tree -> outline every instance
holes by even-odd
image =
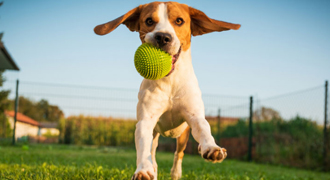
[[[43,120],[42,121],[58,122],[64,115],[62,111],[59,107],[54,105],[50,105],[47,100],[42,99],[36,104],[37,108],[42,112],[41,116],[43,117],[39,117]]]
[[[10,92],[10,90],[1,90],[0,93],[0,137],[7,137],[11,136],[11,131],[10,126],[8,122],[7,118],[4,111],[8,109],[10,105],[10,101],[8,100],[8,96]],[[0,87],[2,87],[4,82],[5,82],[5,78],[3,76],[4,70],[0,70]],[[3,36],[3,32],[0,32],[0,42]],[[3,3],[1,0],[0,4],[0,8],[3,4]]]
[[[5,114],[5,110],[6,110],[9,108],[10,102],[8,99],[8,96],[10,92],[9,90],[1,90],[0,93],[0,137],[6,137],[10,136],[11,132],[9,124]],[[3,74],[4,70],[0,70],[0,87],[2,87],[5,80],[3,76]]]
[[[31,100],[30,99],[23,96],[19,96],[18,105],[18,112],[19,112],[29,117],[38,121],[39,121],[40,117],[41,116],[39,111],[35,105],[35,103]],[[11,103],[13,104],[16,102],[14,101]]]
[[[262,108],[256,110],[253,114],[253,119],[257,121],[269,121],[273,119],[282,119],[280,115],[280,113],[275,110],[271,108],[264,107],[260,107]]]
[[[19,104],[18,111],[27,116],[33,119],[38,121],[57,122],[64,116],[63,112],[58,106],[54,105],[50,105],[48,101],[42,98],[39,102],[35,102],[32,100],[23,96],[19,96]]]

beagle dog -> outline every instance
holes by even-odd
[[[172,57],[172,70],[167,76],[158,80],[143,79],[138,95],[137,114],[137,121],[135,135],[135,142],[137,154],[137,168],[132,178],[134,180],[157,180],[157,165],[155,156],[158,143],[158,139],[160,135],[177,139],[177,145],[171,174],[172,180],[180,179],[182,172],[181,167],[185,149],[189,137],[190,129],[195,140],[199,143],[198,150],[203,158],[212,162],[221,162],[226,158],[227,154],[225,149],[218,146],[211,134],[210,126],[205,117],[204,106],[198,82],[193,70],[190,45],[191,41],[191,36],[197,36],[216,31],[236,30],[240,28],[240,24],[234,24],[213,19],[210,18],[201,11],[184,4],[173,2],[154,2],[141,5],[129,11],[125,14],[109,22],[99,25],[94,28],[94,32],[99,35],[104,35],[109,33],[122,24],[126,25],[130,31],[134,31],[138,32],[142,43],[149,43],[169,53]]]

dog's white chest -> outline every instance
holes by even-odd
[[[167,137],[176,138],[180,136],[187,127],[188,125],[183,118],[178,112],[172,111],[167,111],[162,115],[156,125],[155,130],[161,134],[163,136]]]

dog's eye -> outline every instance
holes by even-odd
[[[152,18],[147,18],[145,22],[146,24],[146,25],[150,26],[154,24],[154,20],[153,22]]]
[[[177,25],[181,26],[184,22],[185,21],[181,18],[177,18],[175,22]]]

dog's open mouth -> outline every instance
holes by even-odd
[[[177,54],[173,55],[172,58],[172,68],[171,71],[165,76],[168,76],[173,72],[175,68],[175,64],[178,59],[181,52],[181,45],[180,47]]]

